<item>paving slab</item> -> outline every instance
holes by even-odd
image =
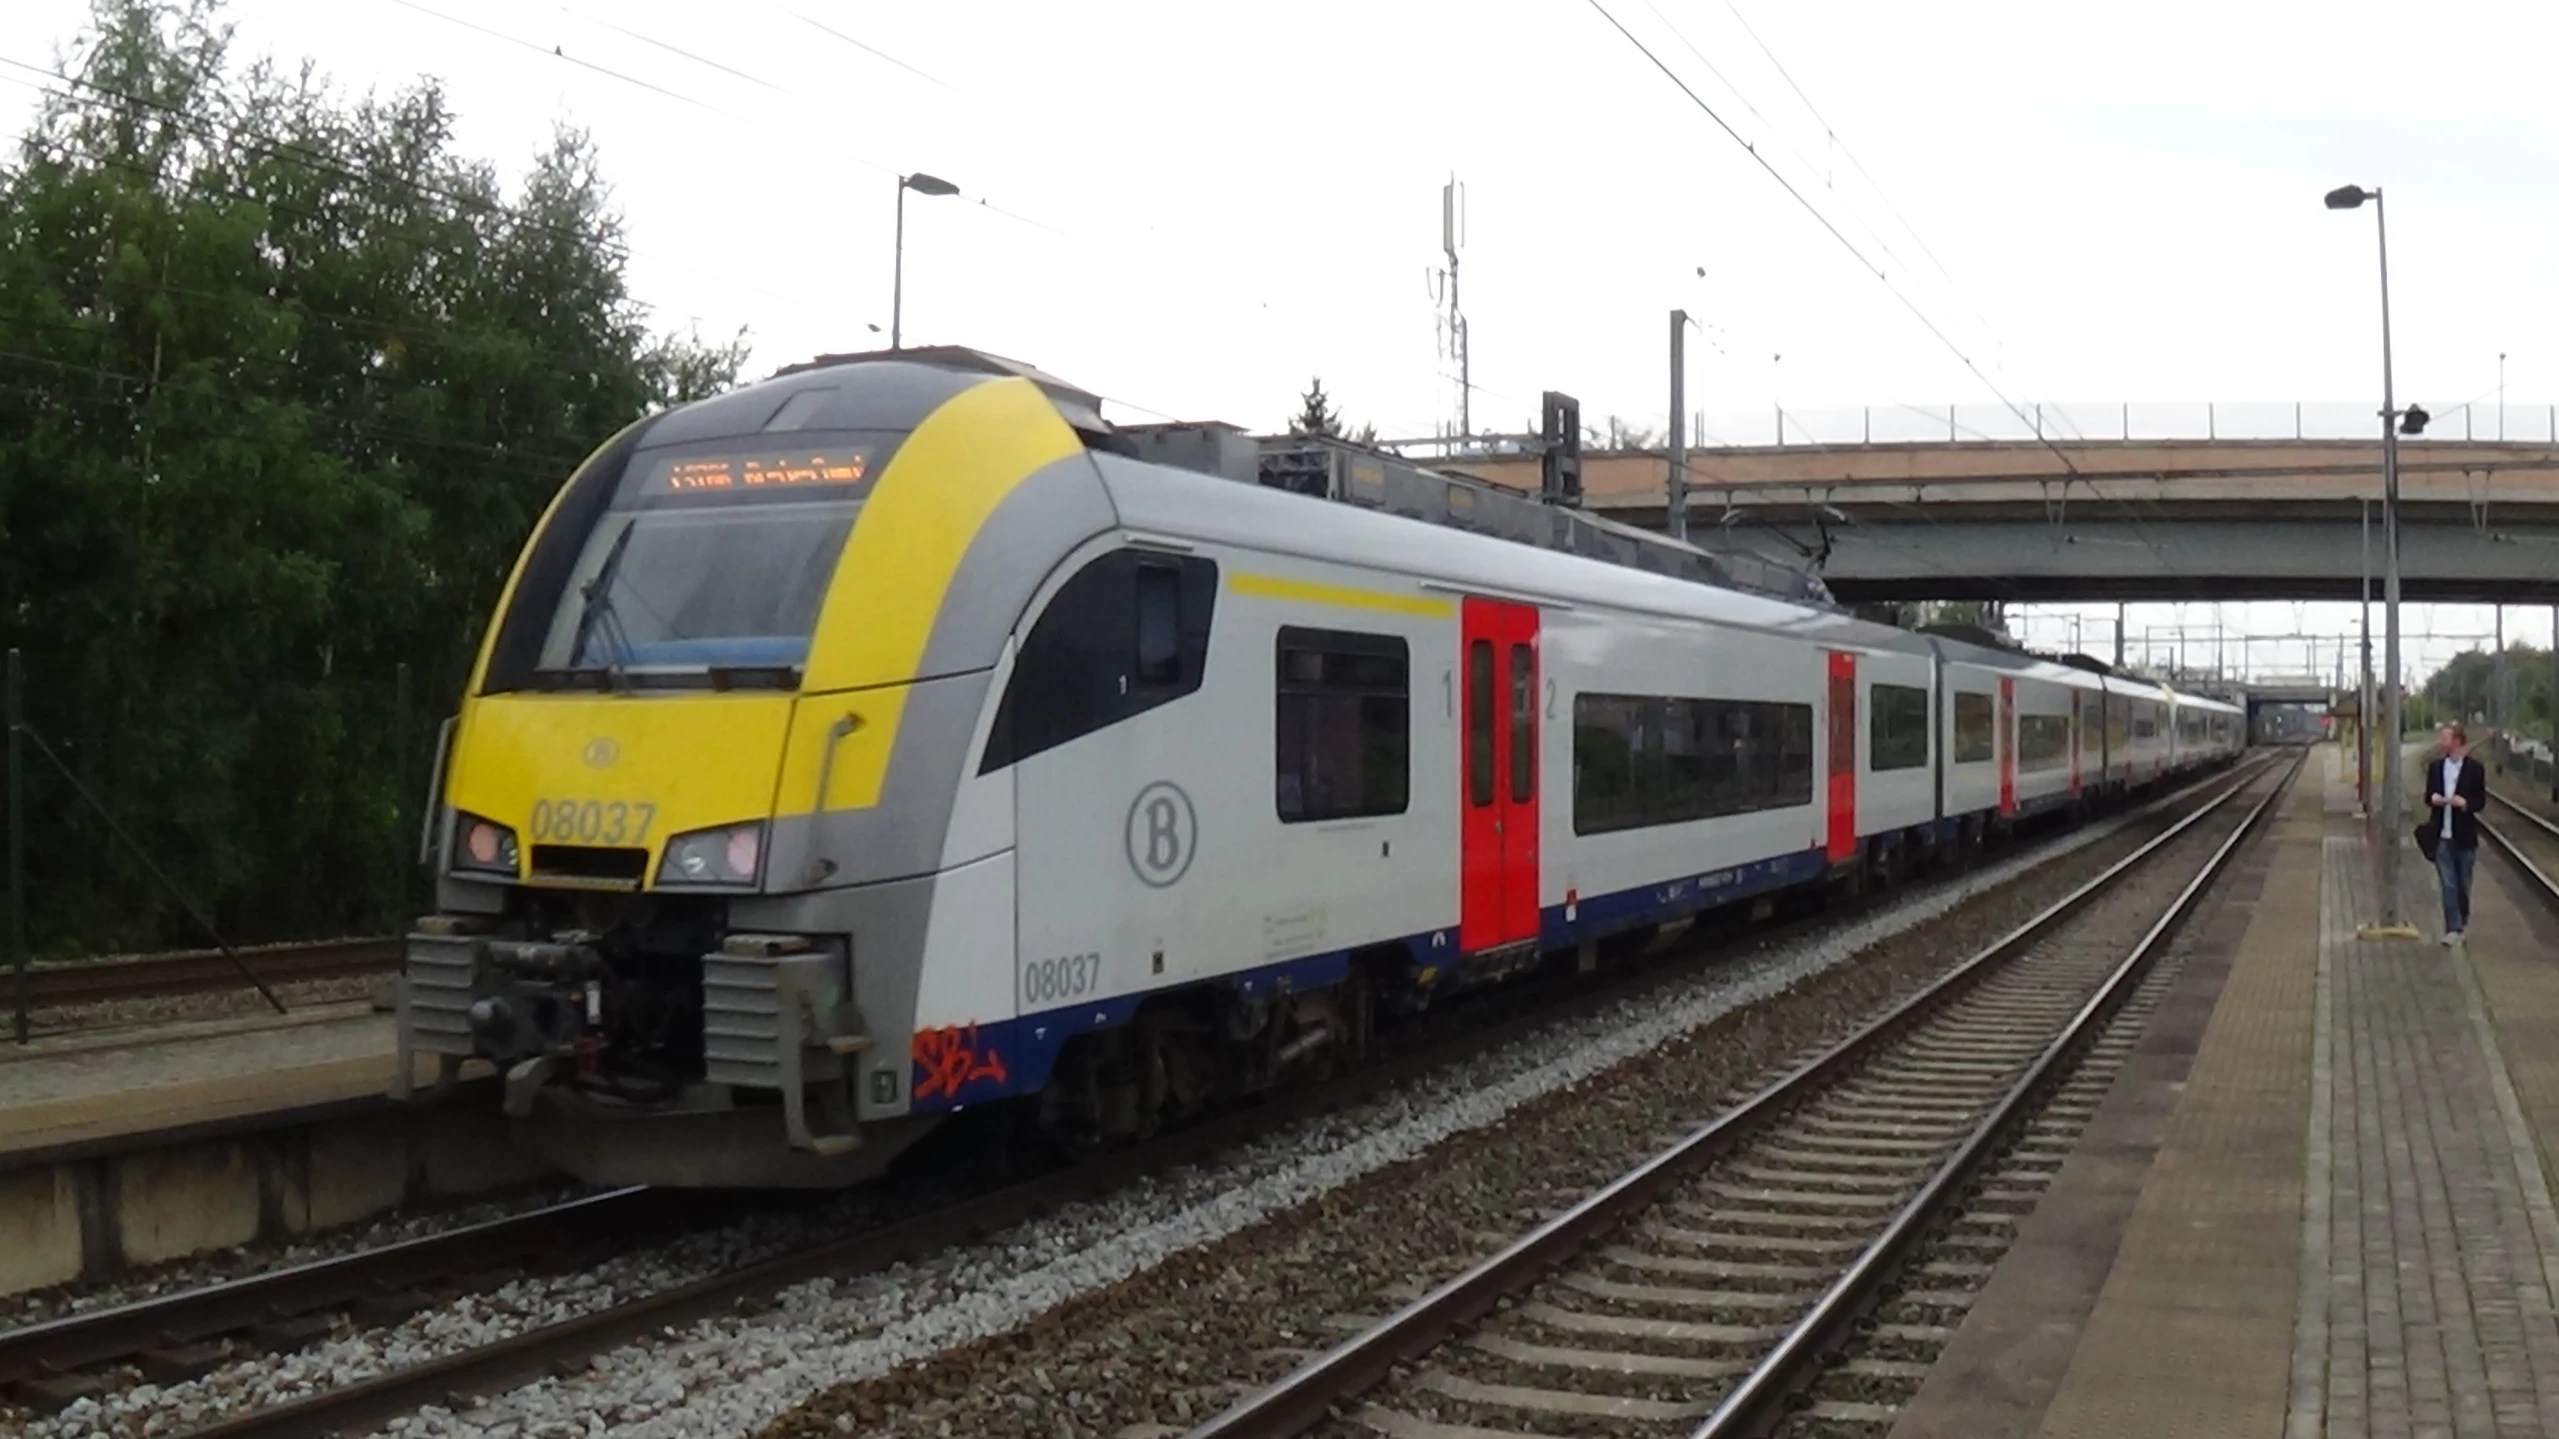
[[[2404,853],[2400,910],[2424,932],[2422,941],[2365,939],[2359,927],[2377,917],[2377,864],[2353,809],[2351,771],[2329,755],[2303,781],[2319,805],[2289,807],[2266,881],[2100,1287],[2039,1418],[2030,1382],[1983,1386],[1973,1410],[1943,1410],[1934,1429],[1913,1426],[1942,1381],[1936,1373],[1895,1434],[2284,1435],[2290,1439],[2464,1439],[2559,1434],[2559,1223],[2547,1161],[2559,1142],[2559,918],[2500,861],[2482,861],[2467,944],[2442,948],[2431,865]],[[1947,1357],[1961,1355],[1976,1326],[2008,1323],[2007,1350],[1975,1361],[1978,1372],[2017,1379],[2051,1367],[2069,1307],[2046,1292],[2041,1331],[1991,1307],[2008,1275],[2003,1265]],[[2019,1236],[2021,1257],[2040,1227],[2077,1233],[2079,1269],[2103,1246],[2107,1208],[2122,1209],[2123,1175],[2074,1155],[2072,1167],[2107,1181],[2073,1193],[2066,1173],[2045,1208],[2075,1202],[2084,1213],[2038,1215]],[[2107,1103],[2109,1114],[2158,1107],[2166,1070],[2132,1065]]]

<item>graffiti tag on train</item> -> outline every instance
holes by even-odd
[[[910,1057],[917,1071],[912,1096],[917,1102],[938,1098],[956,1098],[966,1085],[979,1081],[1010,1082],[999,1048],[982,1041],[978,1024],[917,1031],[911,1040]]]

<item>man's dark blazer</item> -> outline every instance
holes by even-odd
[[[2478,816],[2489,806],[2484,767],[2475,755],[2464,755],[2454,791],[2467,800],[2467,807],[2452,810],[2452,842],[2457,849],[2476,849],[2479,843]],[[2426,759],[2421,793],[2431,796],[2440,792],[2443,756],[2438,754]],[[2436,834],[2441,832],[2441,810],[2429,804],[2426,814],[2427,822]]]

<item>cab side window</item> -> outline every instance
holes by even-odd
[[[1099,556],[1085,565],[1053,595],[1021,643],[979,772],[993,771],[1195,692],[1202,682],[1217,587],[1217,566],[1212,560],[1126,549]]]

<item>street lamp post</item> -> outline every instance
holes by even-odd
[[[895,247],[893,279],[892,350],[902,348],[902,292],[904,195],[909,189],[928,196],[950,196],[958,193],[958,187],[950,182],[932,175],[918,172],[899,176],[896,195]]]
[[[2386,219],[2381,190],[2349,185],[2327,192],[2323,203],[2332,210],[2356,209],[2369,199],[2375,208],[2381,297],[2384,467],[2384,605],[2385,609],[2384,704],[2384,815],[2381,849],[2382,919],[2375,936],[2414,938],[2416,932],[2402,920],[2398,883],[2406,800],[2402,776],[2402,702],[2400,680],[2400,615],[2401,593],[2398,534],[2398,414],[2393,390],[2387,276]],[[2423,422],[2412,408],[2409,420],[2420,427]]]
[[[1690,319],[1685,309],[1674,309],[1670,316],[1669,389],[1669,432],[1667,437],[1666,530],[1672,538],[1684,541],[1687,537],[1687,436],[1684,363],[1685,331]]]
[[[2374,725],[2374,691],[2370,628],[2371,587],[2370,501],[2359,499],[2362,533],[2362,564],[2359,609],[2359,649],[2357,729],[2357,818],[2368,821],[2370,813],[2370,740]]]

